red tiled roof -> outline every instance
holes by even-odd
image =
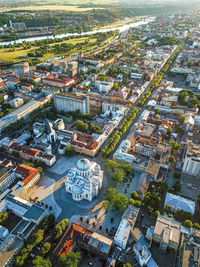
[[[40,77],[38,76],[25,74],[20,77],[25,78],[37,79]]]
[[[44,74],[48,74],[49,72],[41,70],[35,70],[32,72],[36,73],[34,72]]]
[[[16,173],[21,174],[24,179],[22,181],[25,185],[29,183],[29,181],[31,181],[39,172],[38,170],[34,168],[24,164],[22,164],[18,166],[16,170]]]
[[[60,242],[58,244],[54,252],[55,257],[59,257],[68,254],[71,250],[74,243],[74,236],[75,232],[79,234],[81,236],[87,236],[89,239],[93,232],[75,223],[71,223]]]
[[[5,82],[0,82],[0,87],[1,87],[5,86]]]
[[[35,156],[40,150],[28,147],[29,146],[23,146],[21,150],[21,152],[25,153],[26,154],[31,156]]]

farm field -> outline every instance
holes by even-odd
[[[0,8],[0,12],[4,12],[16,10],[25,10],[30,11],[34,10],[39,11],[45,10],[56,11],[56,10],[63,11],[78,11],[76,12],[87,11],[92,9],[94,8],[82,8],[78,6],[62,5],[43,5],[39,6],[33,5],[31,6],[18,7],[10,8]]]

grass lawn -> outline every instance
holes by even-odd
[[[74,45],[78,44],[79,43],[83,43],[83,45],[85,41],[89,41],[90,46],[88,45],[84,46],[84,45],[79,49],[75,48],[67,52],[59,54],[55,54],[54,52],[54,56],[62,56],[69,55],[75,53],[81,52],[82,51],[87,52],[94,49],[97,49],[98,47],[96,44],[96,38],[86,37],[77,38],[67,40],[62,42],[51,44],[48,45],[53,46],[57,44],[66,43],[70,43]],[[0,49],[0,62],[20,61],[26,58],[28,52],[38,49],[37,45],[27,50],[23,49],[22,47],[16,48],[14,52],[8,51],[11,49],[9,48],[4,49]],[[45,60],[46,60],[52,57],[52,53],[51,52],[47,54],[42,58],[40,59]],[[113,39],[113,37],[109,37],[102,43],[107,43]]]
[[[12,52],[8,51],[10,50],[10,48],[2,49],[0,49],[0,62],[2,61],[6,61],[6,62],[18,60],[23,59],[26,57],[28,52],[38,49],[38,47],[32,47],[31,49],[25,50],[21,47],[20,48],[16,48],[16,50]],[[95,43],[97,39],[95,38],[85,37],[81,37],[83,38],[77,38],[68,40],[58,43],[50,44],[50,46],[52,46],[56,44],[66,43],[70,43],[74,45],[78,43],[83,43],[87,40],[89,40],[89,43]],[[51,53],[44,55],[44,59],[47,59],[52,57],[52,55]],[[76,49],[72,49],[69,54],[77,52]],[[87,50],[94,48],[92,47],[86,48],[88,47],[86,47],[85,51],[89,51]],[[63,54],[57,54],[61,56]],[[68,53],[64,53],[63,55],[67,54]],[[84,48],[80,49],[83,50],[83,49]],[[55,55],[56,57],[56,54]]]
[[[27,52],[31,51],[35,49],[34,47],[30,49],[26,50],[24,50],[24,49],[20,47],[21,48],[16,48],[16,50],[12,52],[8,51],[10,50],[10,48],[2,49],[0,49],[0,62],[3,61],[10,61],[22,59],[27,56]]]

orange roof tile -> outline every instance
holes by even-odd
[[[30,181],[40,172],[37,169],[32,167],[25,164],[22,164],[18,166],[16,170],[16,173],[19,173],[24,179],[22,181],[24,184],[25,185],[29,183],[29,181]]]

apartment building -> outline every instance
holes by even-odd
[[[0,133],[6,127],[7,127],[13,123],[15,123],[19,120],[30,114],[32,111],[40,107],[40,102],[35,100],[33,100],[20,107],[14,111],[5,116],[0,119]]]
[[[2,192],[6,190],[15,180],[15,175],[14,170],[13,170],[10,168],[6,167],[2,165],[0,165],[0,191],[2,191]]]
[[[82,113],[89,113],[89,100],[88,96],[83,95],[74,93],[62,93],[54,95],[54,103],[57,110],[57,111],[61,112],[62,111],[66,112],[70,111],[74,111],[78,110]]]
[[[26,191],[38,182],[40,178],[40,174],[38,170],[37,169],[24,164],[21,164],[17,167],[16,172],[16,176],[21,178],[23,180],[21,180],[24,185]]]
[[[153,240],[158,243],[160,244],[160,248],[165,251],[168,247],[173,249],[176,250],[177,250],[178,247],[180,242],[181,232],[181,223],[178,222],[168,217],[160,215],[158,215],[156,223],[153,234]]]
[[[182,172],[186,174],[193,175],[191,176],[199,177],[200,179],[200,158],[199,145],[196,145],[192,143],[191,142],[188,146],[187,152],[184,161]]]

